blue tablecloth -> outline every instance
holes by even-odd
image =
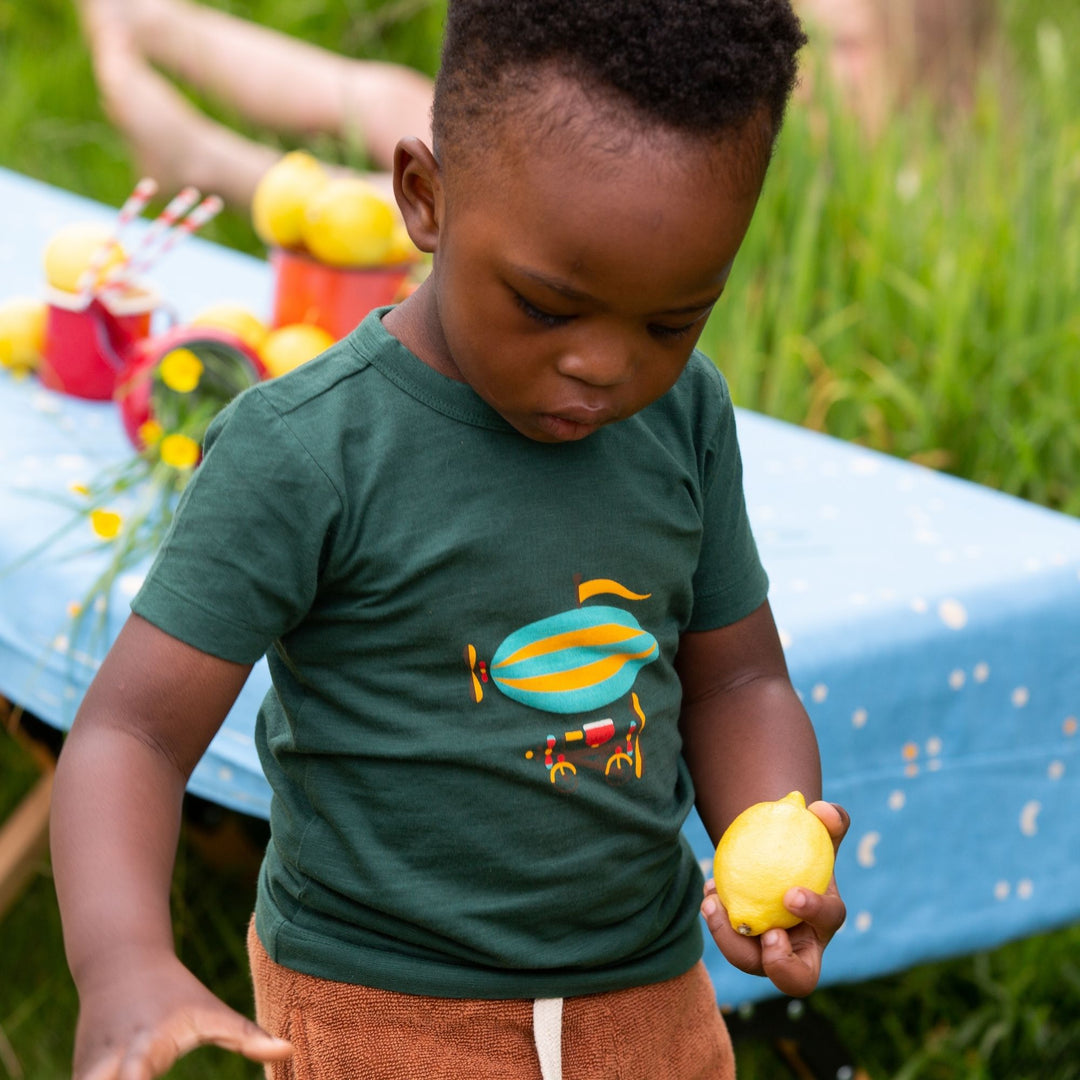
[[[738,416],[751,518],[772,583],[771,595],[795,684],[813,718],[822,748],[826,796],[847,806],[854,822],[836,868],[850,917],[828,951],[823,982],[851,981],[986,947],[1080,918],[1080,758],[1080,522],[957,480],[741,410]],[[0,375],[0,567],[6,566],[71,520],[67,490],[131,453],[113,407],[56,396],[32,380]],[[87,528],[79,528],[15,572],[0,578],[0,692],[61,729],[67,727],[101,656],[98,649],[70,648],[68,605],[80,600],[107,560]],[[50,232],[65,221],[112,217],[114,211],[0,170],[0,296],[40,291],[40,252]],[[267,264],[195,239],[170,254],[154,277],[182,319],[218,299],[235,299],[268,314],[272,281]],[[254,716],[269,679],[260,664],[191,781],[191,791],[229,807],[265,817],[269,798],[250,737]],[[734,972],[711,945],[705,956],[721,1002],[750,1000],[770,993],[769,983]],[[100,648],[116,634],[141,575],[136,570],[116,582]],[[696,817],[686,829],[702,861],[711,861],[711,848]]]

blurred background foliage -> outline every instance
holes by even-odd
[[[704,333],[702,346],[727,374],[738,404],[972,479],[1073,514],[1080,510],[1080,70],[1071,60],[1080,36],[1080,5],[1074,0],[1000,0],[1005,53],[984,66],[972,112],[944,119],[918,100],[896,115],[872,147],[827,94],[791,109],[759,208],[726,293]],[[812,1010],[829,1021],[861,1067],[876,1079],[1065,1080],[1080,1076],[1080,929],[1073,927],[967,957],[813,995]],[[0,165],[119,207],[136,178],[125,145],[102,114],[72,0],[0,0]],[[46,864],[0,927],[0,1077],[67,1077],[76,1000],[63,960],[58,916]],[[393,60],[435,73],[444,0],[218,0],[214,5],[348,54]],[[198,837],[235,825],[203,806],[181,849],[174,893],[179,950],[197,971],[241,1009],[251,1008],[242,937],[252,897],[250,878],[205,858]],[[260,1076],[257,1067],[205,1049],[179,1065],[171,1076],[228,1080]],[[14,744],[0,739],[0,812],[10,808],[32,781],[33,771]],[[768,1043],[739,1041],[741,1080],[768,1080],[783,1073]],[[210,238],[256,255],[264,253],[245,217],[226,212],[207,231]],[[362,148],[315,144],[309,147],[325,157],[363,165]],[[209,113],[260,139],[276,139],[199,100]],[[259,834],[260,823],[242,821],[240,828]]]

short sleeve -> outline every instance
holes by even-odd
[[[768,579],[760,559],[750,524],[743,487],[743,471],[737,436],[735,413],[724,380],[720,377],[723,395],[718,407],[719,415],[712,442],[704,460],[703,479],[703,533],[701,553],[694,579],[694,607],[688,630],[703,631],[729,625],[750,614],[764,602],[768,593]]]
[[[316,597],[320,567],[342,505],[339,491],[257,387],[240,396],[216,417],[208,432],[203,459],[182,496],[174,520],[142,586],[132,601],[132,610],[171,635],[207,653],[239,663],[253,663],[263,655],[272,641],[286,633],[304,617]]]

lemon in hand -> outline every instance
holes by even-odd
[[[395,241],[395,214],[388,203],[370,183],[356,177],[338,177],[330,180],[307,204],[303,227],[303,243],[314,258],[328,265],[339,267],[362,267],[379,265],[385,262]]]
[[[7,368],[17,373],[24,373],[37,369],[44,347],[46,316],[46,306],[44,302],[28,297],[12,297],[0,302],[0,368]]]
[[[125,252],[121,245],[112,239],[112,232],[109,226],[93,222],[80,222],[63,226],[52,235],[45,248],[43,258],[45,276],[49,285],[58,290],[75,293],[79,292],[84,272],[107,244],[108,252],[98,270],[94,286],[100,286],[112,268],[125,260]]]
[[[321,163],[306,151],[294,151],[285,155],[267,170],[259,180],[252,197],[252,220],[255,231],[266,244],[290,249],[301,245],[305,209],[312,197],[327,184],[329,178]]]
[[[772,928],[789,928],[802,921],[783,906],[783,896],[791,887],[803,887],[817,893],[824,893],[831,879],[835,854],[831,836],[822,821],[807,808],[803,794],[795,790],[780,800],[760,802],[746,809],[732,821],[718,844],[714,861],[714,872],[717,894],[727,911],[731,925],[740,935],[757,936]]]

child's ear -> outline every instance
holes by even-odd
[[[436,251],[442,207],[442,191],[438,163],[429,147],[419,137],[409,136],[399,141],[395,150],[393,178],[395,197],[411,239],[419,250],[429,253]]]

